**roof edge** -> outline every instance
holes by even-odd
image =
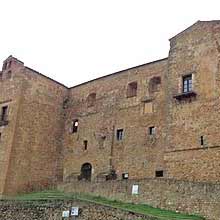
[[[198,21],[194,23],[182,31],[170,38],[169,41],[170,41],[178,37],[185,32],[190,29],[194,26],[198,24],[198,23],[202,21],[199,20]]]
[[[70,89],[68,87],[61,83],[43,74],[29,67],[25,66],[25,68],[33,72],[34,73],[39,75],[51,81],[52,81],[57,84],[61,86],[67,88],[65,89]]]
[[[187,31],[194,26],[200,23],[220,23],[220,20],[213,20],[203,21],[199,20],[197,21],[193,24],[188,27],[174,36],[169,39],[170,42],[171,40],[176,38],[180,36],[182,34]]]
[[[43,77],[61,86],[67,89],[70,89],[87,84],[94,81],[108,77],[114,75],[122,73],[126,71],[141,67],[146,65],[150,65],[155,63],[164,61],[168,59],[168,57],[164,58],[153,61],[139,65],[125,69],[112,73],[99,77],[96,78],[82,83],[78,84],[74,86],[69,87],[49,77],[31,68],[27,66],[24,66],[24,68],[29,70],[30,71]],[[24,64],[23,62],[14,57],[15,56],[10,55],[7,59],[11,57],[12,57],[23,64]]]
[[[168,59],[168,57],[164,58],[153,61],[147,63],[132,67],[122,70],[112,73],[99,77],[96,78],[85,82],[79,84],[68,88],[71,89],[76,88],[76,87],[84,85],[94,81],[98,80],[114,75],[122,73],[126,71],[141,67],[147,65],[153,64],[155,63],[164,61]]]

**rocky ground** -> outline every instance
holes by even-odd
[[[117,209],[86,202],[76,201],[31,201],[27,202],[23,201],[0,201],[0,220],[58,220],[62,219],[62,212],[68,210],[72,207],[79,206],[79,215],[75,220],[158,220],[154,217],[148,217],[146,216],[124,211]],[[66,219],[74,219],[73,217],[65,218]]]

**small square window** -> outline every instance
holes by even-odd
[[[164,173],[163,170],[157,170],[159,171],[155,171],[155,176],[158,177],[163,177]]]
[[[129,174],[127,173],[123,173],[122,175],[122,179],[128,179],[129,178]]]
[[[191,92],[192,90],[192,74],[184,76],[183,77],[183,93]]]
[[[149,93],[153,93],[159,91],[159,90],[161,83],[161,77],[157,76],[156,76],[152,78],[151,78],[149,82]]]
[[[117,129],[116,137],[118,141],[122,140],[123,138],[123,129]]]
[[[154,126],[150,126],[152,127],[149,127],[149,135],[155,135],[156,131],[156,128]]]

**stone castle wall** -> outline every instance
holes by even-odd
[[[148,179],[128,180],[124,180],[100,182],[89,183],[85,181],[80,183],[76,182],[72,182],[68,184],[59,185],[58,189],[68,192],[87,193],[99,196],[105,196],[105,197],[129,202],[140,203],[144,203],[150,205],[154,207],[177,211],[185,213],[194,214],[206,217],[207,220],[218,220],[220,215],[220,184],[191,182],[187,181],[167,179],[163,179],[147,178]],[[138,185],[138,195],[132,195],[132,185]]]
[[[165,144],[163,142],[165,115],[163,106],[165,101],[164,86],[164,77],[167,64],[166,59],[161,61],[128,70],[105,78],[72,88],[69,93],[69,101],[67,111],[67,118],[65,126],[64,143],[64,179],[70,176],[79,175],[82,164],[87,163],[91,163],[93,170],[93,177],[108,174],[111,168],[115,169],[120,179],[123,173],[129,173],[130,178],[141,178],[147,176],[154,177],[156,169],[165,169],[163,159],[163,153]],[[160,78],[161,82],[155,92],[149,92],[149,81],[156,76]],[[127,97],[127,85],[133,82],[137,82],[137,95],[132,97]],[[70,133],[71,123],[75,119],[79,121],[78,131],[75,133]],[[93,106],[88,106],[88,102],[87,98],[92,93],[96,93],[96,99]],[[122,140],[117,140],[117,129],[123,129],[123,136]],[[154,135],[148,135],[148,128],[155,125],[156,131]],[[83,142],[85,140],[89,141],[86,151]],[[148,111],[146,106],[152,106]]]
[[[0,148],[2,152],[1,156],[5,161],[2,165],[1,170],[6,172],[5,176],[1,175],[4,180],[1,185],[3,194],[11,194],[18,192],[30,191],[54,185],[59,181],[62,181],[62,134],[64,122],[63,121],[63,110],[62,105],[66,92],[66,88],[56,84],[52,81],[35,73],[31,69],[26,68],[21,62],[19,68],[13,68],[13,62],[9,69],[3,71],[3,78],[0,82],[2,86],[0,91],[3,91],[1,99],[2,105],[8,105],[8,124],[1,127],[1,146]],[[11,76],[7,78],[8,71],[11,71]],[[7,62],[11,59],[16,62],[15,58],[10,58]]]
[[[219,75],[220,77],[219,61],[220,49],[219,51],[220,33],[220,27],[219,23],[203,22],[198,22],[189,29],[177,36],[171,39],[171,46],[168,59],[167,86],[167,107],[169,110],[167,117],[167,133],[166,137],[167,149],[164,159],[167,166],[167,176],[170,178],[199,181],[207,181],[218,182],[220,177],[220,165],[219,161],[220,139],[218,132],[220,125],[220,104],[220,89]],[[181,93],[182,81],[182,77],[187,74],[192,74],[193,79],[193,90],[196,94],[196,97],[179,100],[173,97]],[[201,136],[203,139],[203,144],[201,144]]]
[[[42,189],[56,184],[61,181],[70,182],[85,177],[82,168],[84,164],[91,165],[92,169],[88,171],[92,181],[106,181],[112,172],[116,174],[117,180],[121,180],[126,175],[130,179],[153,178],[157,176],[158,181],[148,182],[152,184],[161,183],[160,178],[167,178],[177,180],[186,180],[198,182],[210,182],[214,184],[220,182],[220,137],[219,133],[220,87],[220,22],[216,21],[209,22],[198,22],[174,37],[170,41],[170,49],[168,58],[149,63],[113,74],[70,88],[64,86],[27,67],[20,61],[10,56],[5,62],[3,70],[0,74],[0,108],[8,105],[8,124],[0,126],[1,139],[0,144],[0,194],[10,194]],[[189,74],[192,78],[192,91],[183,94],[183,78]],[[200,196],[200,188],[198,184],[198,191],[194,191],[196,196]],[[188,199],[180,201],[187,206]],[[208,192],[212,195],[211,184]],[[204,205],[201,210],[209,209]],[[175,189],[179,190],[178,183]],[[76,122],[77,129],[73,127]],[[213,184],[213,192],[216,192]],[[123,129],[123,133],[118,132]]]
[[[100,220],[104,219],[113,220],[119,220],[123,219],[130,220],[157,220],[157,218],[134,213],[133,212],[123,211],[118,209],[105,206],[98,205],[91,203],[79,201],[50,201],[44,202],[45,201],[32,202],[22,202],[0,201],[0,216],[1,220],[30,220],[34,219],[49,220],[58,220],[62,219],[62,212],[68,210],[72,207],[79,207],[79,216],[75,218],[79,220]],[[71,218],[65,218],[68,219],[73,219]]]

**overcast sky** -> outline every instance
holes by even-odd
[[[60,0],[0,0],[0,26],[1,30],[0,35],[0,61],[2,62],[7,56],[12,55],[23,61],[27,67],[28,66],[68,86],[72,86],[107,74],[162,58],[167,57],[169,49],[169,39],[181,31],[199,20],[216,20],[220,19],[220,0],[185,0],[183,1],[173,0]]]

